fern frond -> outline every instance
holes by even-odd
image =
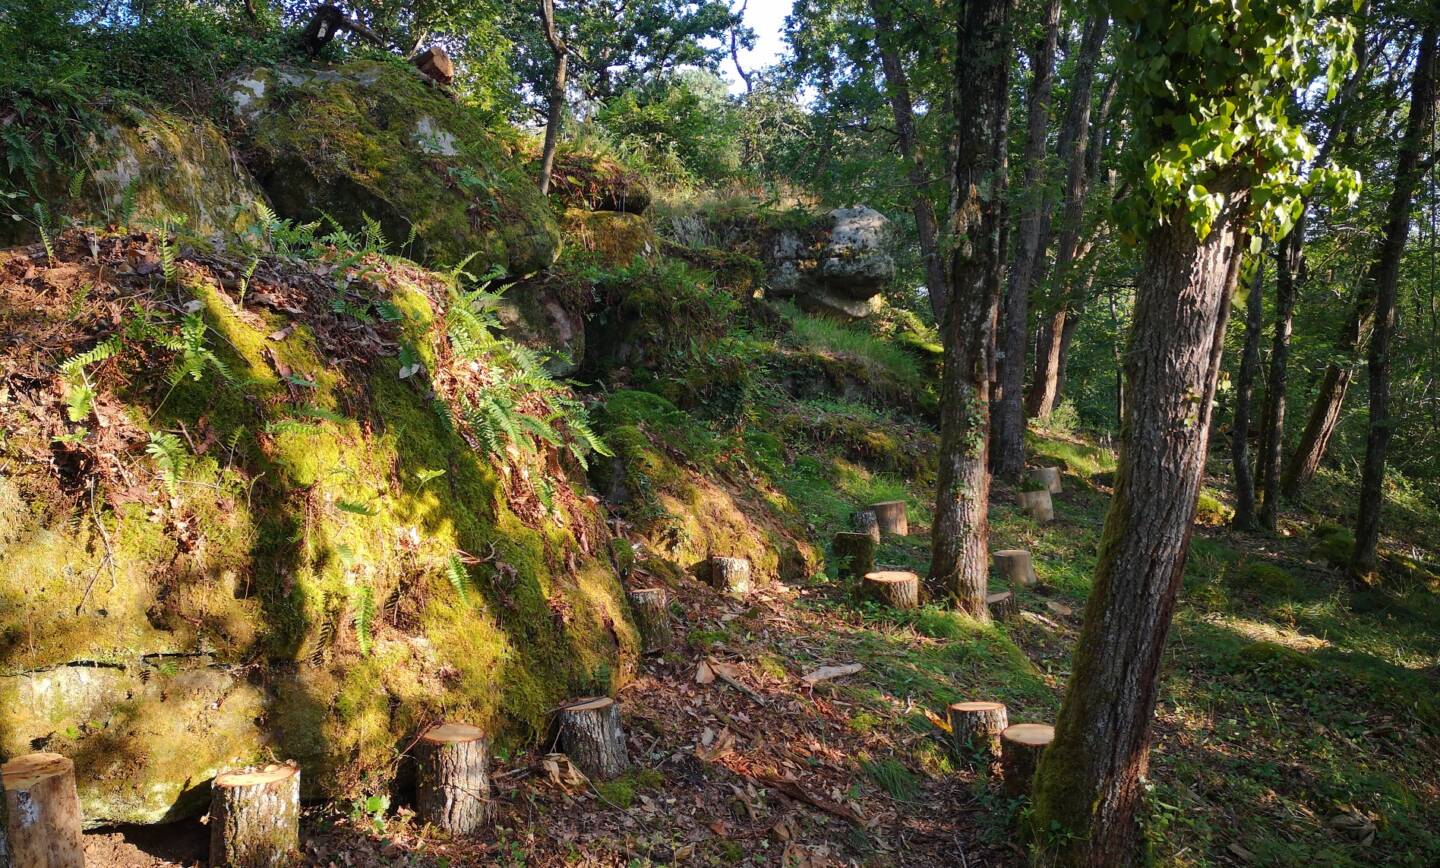
[[[462,602],[468,602],[467,587],[469,583],[469,578],[467,570],[457,554],[451,554],[447,562],[445,571],[447,578]]]

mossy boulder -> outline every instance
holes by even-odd
[[[659,253],[659,242],[648,221],[638,214],[610,211],[589,211],[572,208],[565,212],[563,222],[566,242],[589,253],[603,266],[612,268],[630,265],[637,257],[653,257]]]
[[[644,213],[652,202],[652,192],[641,176],[612,157],[562,148],[556,156],[550,187],[552,195],[568,208],[607,212],[621,212],[636,215]],[[534,153],[534,173],[538,175],[540,153]]]
[[[353,61],[332,69],[258,68],[231,80],[227,92],[246,147],[247,161],[280,215],[308,222],[327,214],[352,229],[359,229],[363,214],[379,222],[387,238],[413,257],[447,267],[477,253],[479,264],[499,265],[516,275],[542,270],[554,262],[561,242],[555,216],[525,168],[520,135],[504,121],[457,102],[403,61]]]
[[[1331,565],[1337,567],[1345,567],[1349,565],[1354,552],[1355,540],[1353,532],[1339,525],[1330,523],[1321,523],[1314,528],[1313,535],[1315,541],[1313,547],[1315,554]]]

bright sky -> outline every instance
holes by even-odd
[[[756,45],[754,49],[740,52],[741,62],[747,73],[771,65],[786,48],[783,36],[784,20],[791,10],[793,0],[748,0],[745,12],[745,23],[756,33]],[[731,93],[744,93],[744,84],[736,72],[733,63],[727,58],[722,67],[722,73],[729,82]]]

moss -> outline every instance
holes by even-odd
[[[1313,535],[1315,539],[1314,550],[1319,557],[1334,566],[1341,567],[1348,566],[1353,555],[1355,544],[1354,534],[1348,529],[1335,524],[1321,523],[1314,528]]]
[[[1293,597],[1299,589],[1298,582],[1290,572],[1274,564],[1263,562],[1251,562],[1242,570],[1229,572],[1230,582],[1240,591],[1267,600]]]
[[[638,214],[570,209],[565,212],[562,223],[566,239],[574,246],[591,254],[602,267],[612,268],[628,266],[640,257],[651,257],[659,253],[659,242],[648,222]]]
[[[620,777],[609,781],[597,782],[593,786],[604,800],[621,808],[628,809],[633,804],[638,793],[659,788],[663,785],[663,778],[660,773],[652,769],[636,769]]]
[[[1239,668],[1280,672],[1305,672],[1317,670],[1319,665],[1314,658],[1302,652],[1284,645],[1263,640],[1249,643],[1239,648],[1234,655]]]
[[[1197,499],[1195,522],[1207,526],[1223,526],[1228,522],[1233,514],[1233,509],[1221,502],[1215,494],[1207,489],[1200,492]]]

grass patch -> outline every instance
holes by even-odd
[[[913,801],[919,793],[919,785],[914,775],[903,764],[893,759],[885,759],[877,761],[861,760],[861,767],[867,776],[878,786],[897,801]]]
[[[797,346],[824,354],[849,356],[861,362],[867,369],[881,374],[903,389],[920,390],[927,384],[920,361],[914,355],[895,343],[877,336],[866,330],[828,318],[813,316],[802,312],[792,304],[786,303],[777,307],[792,329],[788,339]]]

